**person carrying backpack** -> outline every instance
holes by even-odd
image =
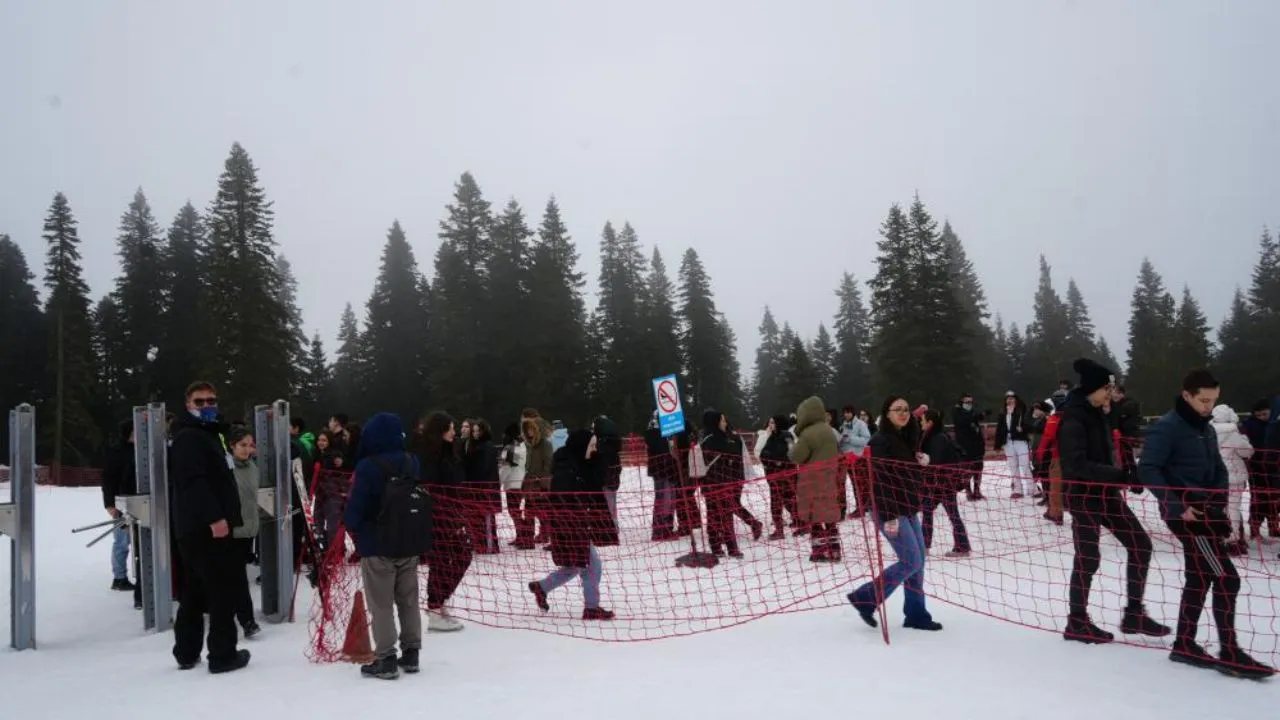
[[[389,413],[378,413],[365,426],[356,455],[354,481],[344,513],[344,523],[354,538],[360,561],[365,596],[372,619],[375,660],[360,669],[364,677],[395,680],[401,670],[410,674],[418,672],[422,633],[418,572],[419,556],[428,551],[432,542],[432,510],[429,492],[418,484],[419,468],[416,456],[405,451],[404,433],[399,417]],[[400,621],[399,641],[400,657],[396,651],[397,634],[393,608]]]

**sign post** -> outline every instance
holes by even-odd
[[[34,544],[35,530],[34,496],[36,473],[35,447],[36,426],[34,408],[28,404],[21,404],[9,412],[9,427],[10,501],[0,504],[0,534],[11,538],[10,646],[16,650],[36,649],[36,604],[35,599],[36,577]]]
[[[652,379],[652,384],[659,427],[662,437],[667,438],[685,431],[686,425],[677,377],[673,374]],[[718,566],[718,558],[712,553],[698,551],[696,533],[691,531],[689,535],[690,541],[690,552],[677,558],[676,567],[709,569]],[[685,504],[686,513],[684,517],[694,517],[700,510],[691,488],[687,488],[683,464],[678,456],[679,449],[673,446],[680,485],[680,502]],[[690,451],[697,444],[691,442]]]

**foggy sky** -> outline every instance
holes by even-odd
[[[297,273],[307,331],[320,330],[330,354],[342,304],[351,301],[361,318],[391,221],[401,220],[421,266],[430,276],[442,211],[461,172],[471,170],[495,207],[515,196],[535,226],[548,196],[556,194],[595,291],[601,225],[630,220],[647,249],[660,246],[674,275],[685,247],[696,246],[713,279],[717,303],[735,326],[747,377],[765,304],[808,337],[836,311],[834,291],[845,269],[864,281],[873,275],[877,231],[890,203],[919,194],[940,221],[949,217],[979,271],[994,310],[1022,326],[1030,319],[1039,253],[1048,255],[1060,294],[1074,276],[1101,332],[1124,361],[1130,297],[1141,258],[1150,256],[1176,295],[1188,283],[1216,327],[1237,284],[1247,285],[1262,226],[1280,224],[1280,3],[1235,1],[775,2],[766,1],[524,2],[148,1],[4,0],[0,5],[0,231],[11,234],[42,278],[41,225],[54,192],[64,190],[80,223],[86,273],[96,301],[114,282],[117,222],[140,185],[164,229],[185,200],[206,209],[232,141],[246,145],[276,211],[276,239]]]

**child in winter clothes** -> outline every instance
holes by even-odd
[[[1248,461],[1253,456],[1254,450],[1248,439],[1239,431],[1237,413],[1226,404],[1215,407],[1212,416],[1212,425],[1216,432],[1221,456],[1228,470],[1229,489],[1227,503],[1227,514],[1231,524],[1231,533],[1226,542],[1228,553],[1239,556],[1247,554],[1248,548],[1243,522],[1242,505],[1243,493],[1248,484]]]
[[[242,524],[232,529],[232,535],[241,552],[246,564],[252,561],[254,539],[259,533],[259,512],[258,499],[259,473],[254,457],[256,453],[255,438],[246,427],[235,427],[227,435],[234,465],[233,471],[239,492]],[[246,573],[241,569],[237,574],[237,594],[236,617],[243,630],[246,639],[254,638],[260,631],[260,627],[256,621],[251,593]]]

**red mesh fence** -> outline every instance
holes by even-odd
[[[624,469],[616,495],[616,532],[605,497],[598,493],[579,495],[537,493],[525,500],[530,513],[511,512],[511,496],[462,499],[454,493],[435,493],[437,514],[448,518],[420,572],[422,609],[442,607],[456,620],[500,628],[530,630],[606,642],[653,640],[726,628],[772,615],[848,605],[845,594],[875,577],[893,576],[897,552],[871,518],[886,503],[906,502],[931,508],[933,541],[925,562],[923,592],[938,619],[962,610],[1040,630],[1061,633],[1066,625],[1074,562],[1073,523],[1102,526],[1087,609],[1095,624],[1114,633],[1117,641],[1167,650],[1173,641],[1118,632],[1127,599],[1126,549],[1106,527],[1119,527],[1122,538],[1145,554],[1145,543],[1125,527],[1141,526],[1150,548],[1143,598],[1149,616],[1173,628],[1179,623],[1179,602],[1186,579],[1183,542],[1171,531],[1152,492],[1136,494],[1125,487],[1062,482],[1056,464],[1036,467],[1032,475],[1015,476],[1004,461],[987,461],[979,475],[969,464],[926,467],[856,457],[796,468],[771,464],[769,474],[748,457],[726,459],[731,475],[684,481],[685,490],[663,491],[667,479],[680,483],[673,464],[657,470],[658,488],[643,468]],[[1280,524],[1261,522],[1262,538],[1232,550],[1243,553],[1231,557],[1241,579],[1235,622],[1240,646],[1262,662],[1277,663],[1279,564],[1275,557]],[[329,550],[312,616],[312,660],[340,661],[360,577],[351,542],[341,531]],[[610,622],[583,619],[583,586],[579,578],[547,594],[550,610],[542,611],[528,584],[545,578],[562,563],[581,563],[589,541],[600,557],[599,605],[617,614]],[[1250,510],[1269,513],[1271,499],[1264,479],[1256,479],[1252,493],[1247,486],[1197,499],[1200,507],[1243,508],[1246,541]],[[735,536],[713,570],[678,567],[677,558],[690,552],[690,528],[699,550],[707,551],[707,526],[716,542]],[[901,588],[876,613],[886,641],[900,625]],[[1195,635],[1203,645],[1218,645],[1208,600]],[[1199,529],[1216,548],[1228,540],[1220,522]],[[960,538],[946,511],[952,500],[968,534]],[[840,520],[831,526],[808,524],[814,517]],[[496,530],[496,549],[488,541],[487,522]],[[984,500],[970,493],[977,477]],[[1251,467],[1265,467],[1259,452]],[[1084,497],[1106,500],[1082,505]]]

